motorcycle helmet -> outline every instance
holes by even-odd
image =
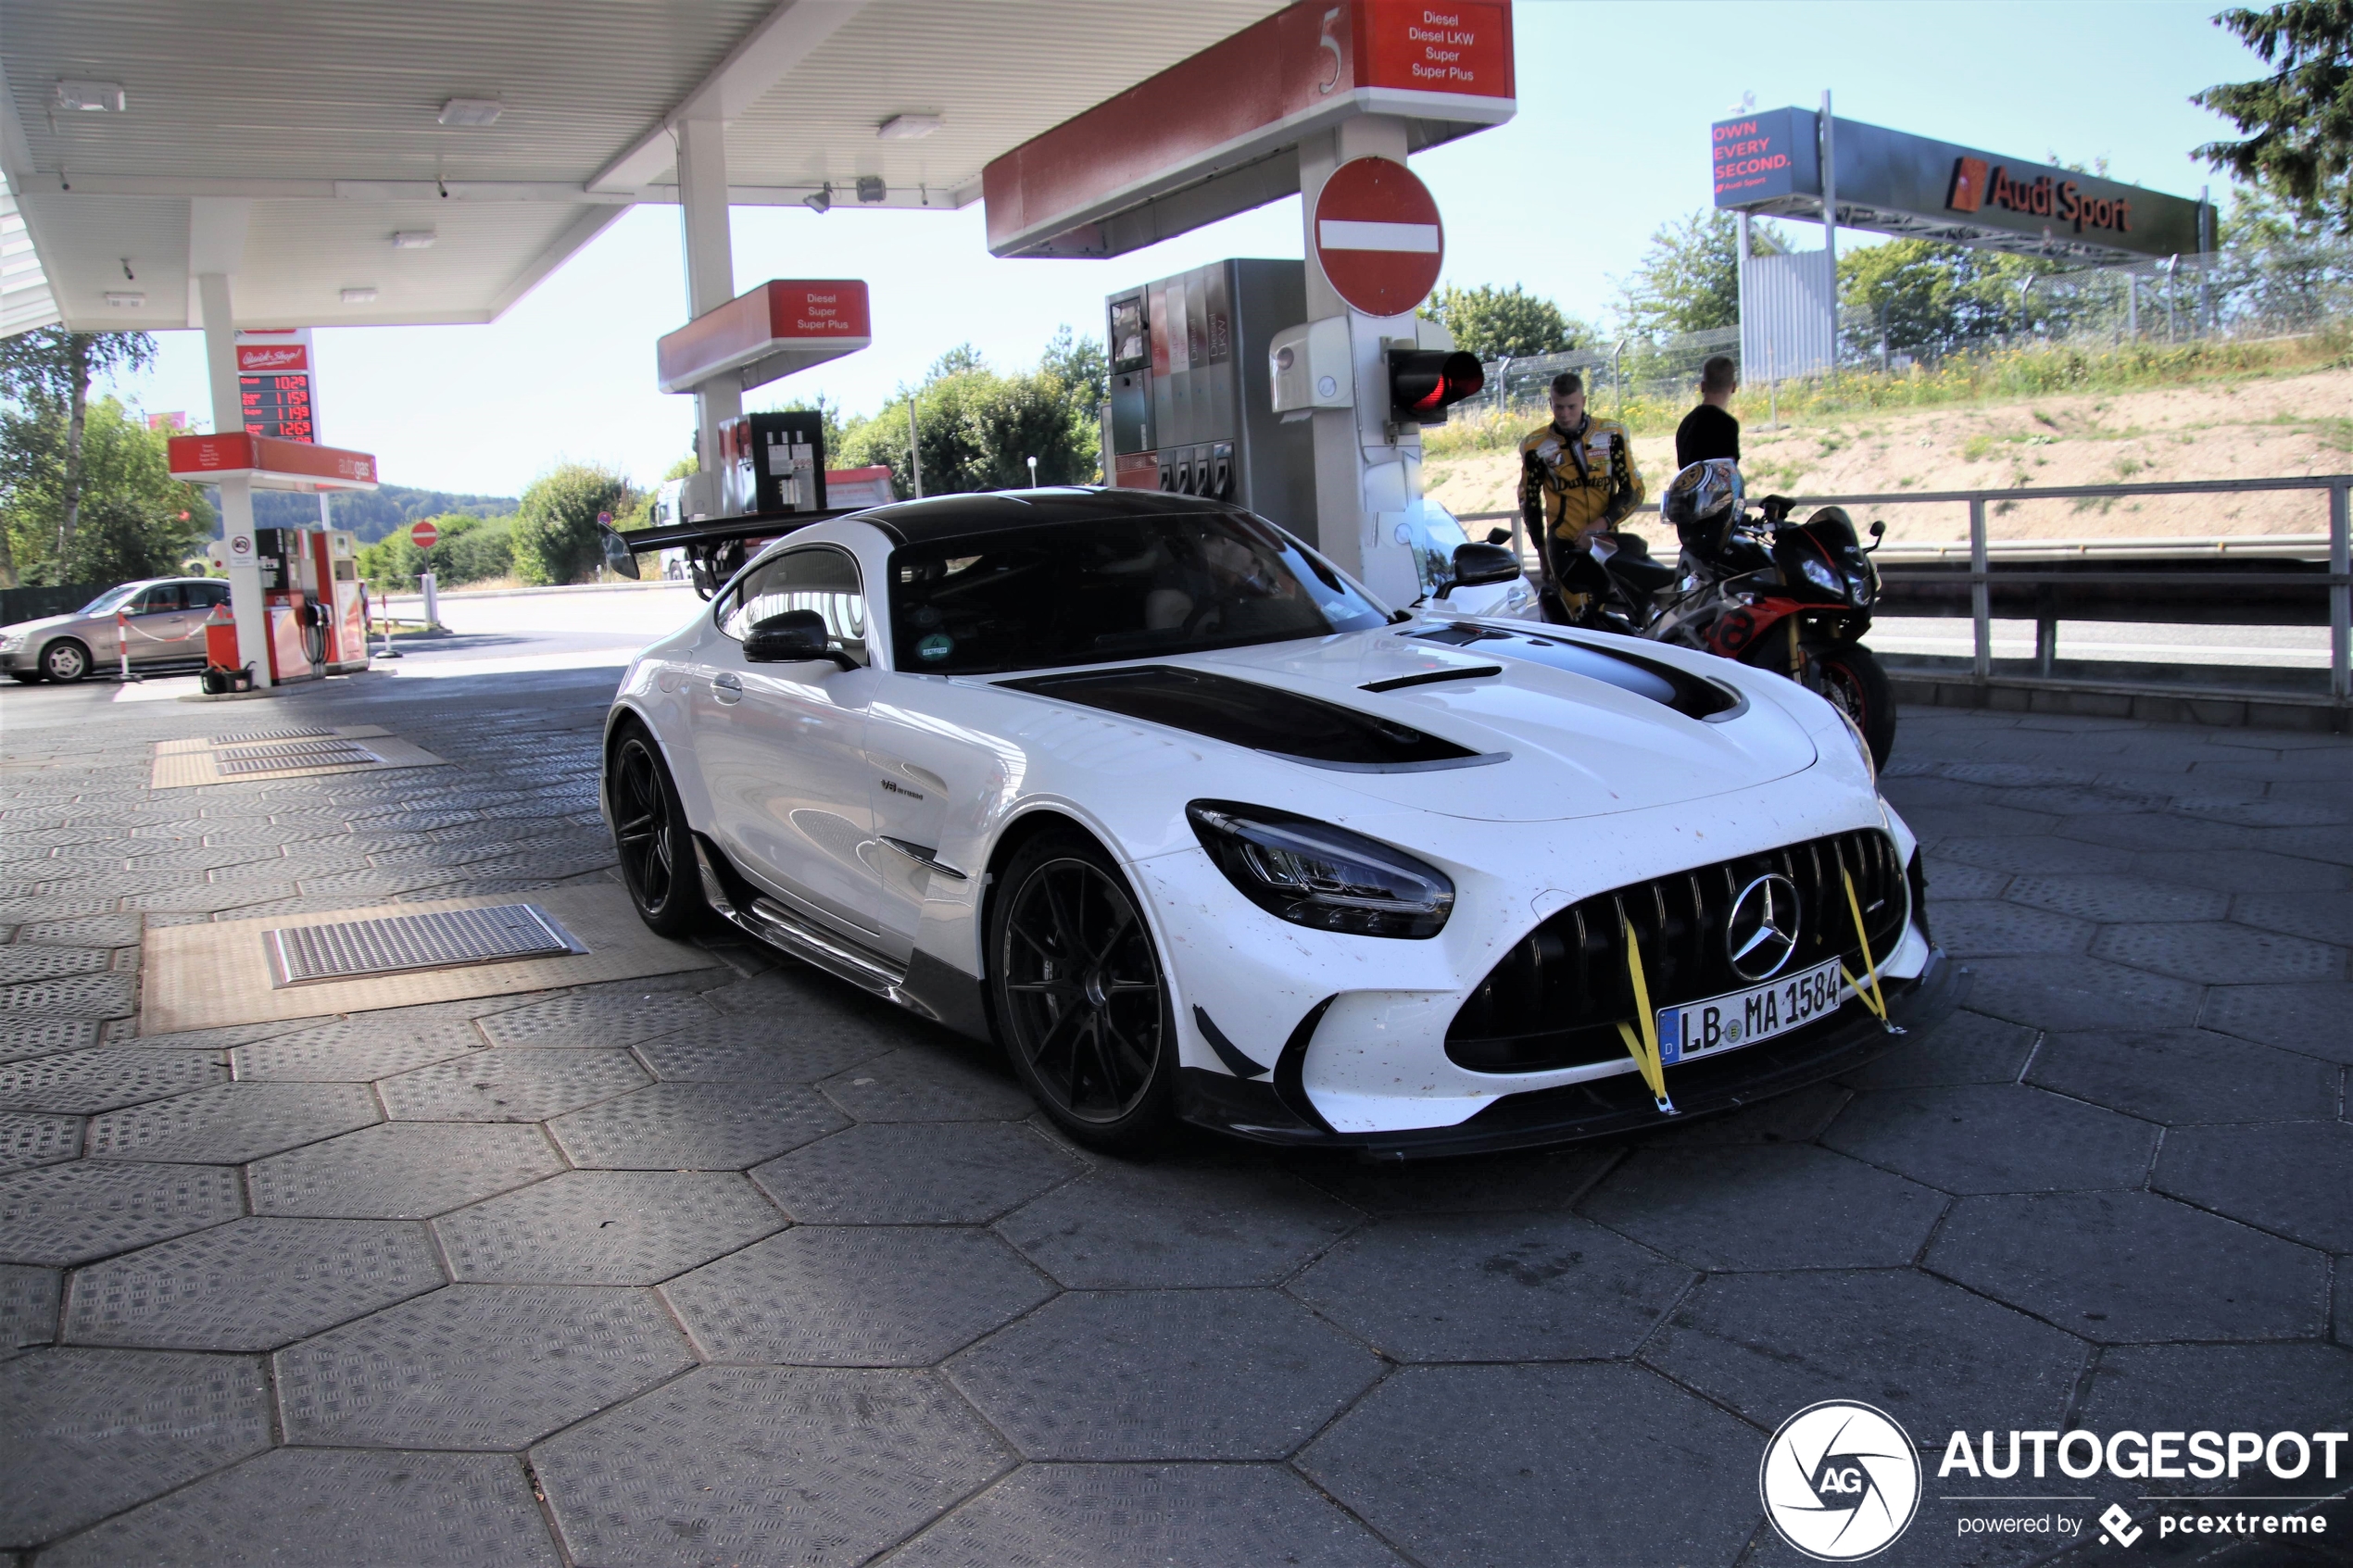
[[[1676,527],[1682,543],[1703,555],[1713,555],[1721,550],[1730,528],[1741,515],[1744,497],[1743,483],[1736,459],[1709,458],[1685,467],[1672,478],[1660,500],[1662,518]]]

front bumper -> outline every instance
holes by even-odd
[[[1247,1080],[1191,1067],[1180,1071],[1179,1114],[1189,1122],[1256,1142],[1290,1147],[1349,1149],[1375,1159],[1400,1160],[1531,1148],[1684,1123],[1693,1117],[1737,1110],[1853,1070],[1902,1043],[1857,1003],[1850,1002],[1840,1017],[1780,1039],[1667,1069],[1667,1086],[1680,1114],[1669,1118],[1657,1110],[1639,1073],[1631,1073],[1502,1097],[1466,1122],[1444,1127],[1360,1133],[1327,1132],[1294,1113],[1271,1080]],[[1913,1037],[1940,1022],[1957,1006],[1960,972],[1939,949],[1932,949],[1918,979],[1884,982],[1891,1017]]]

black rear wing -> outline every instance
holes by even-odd
[[[635,556],[673,549],[684,551],[697,592],[707,600],[730,579],[754,553],[752,546],[863,508],[825,509],[743,515],[622,532],[600,522],[598,532],[605,565],[617,575],[637,581],[641,575]]]

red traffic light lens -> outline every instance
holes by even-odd
[[[1441,420],[1447,408],[1483,390],[1484,371],[1477,357],[1465,351],[1396,350],[1390,355],[1392,409],[1399,420],[1431,421]]]

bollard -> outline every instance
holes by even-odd
[[[421,573],[419,579],[423,599],[423,618],[428,630],[440,626],[437,610],[437,587],[435,574],[429,570]]]
[[[119,608],[117,612],[117,621],[119,660],[119,678],[126,684],[138,680],[132,672],[128,658],[128,645],[132,634],[126,612]]]

